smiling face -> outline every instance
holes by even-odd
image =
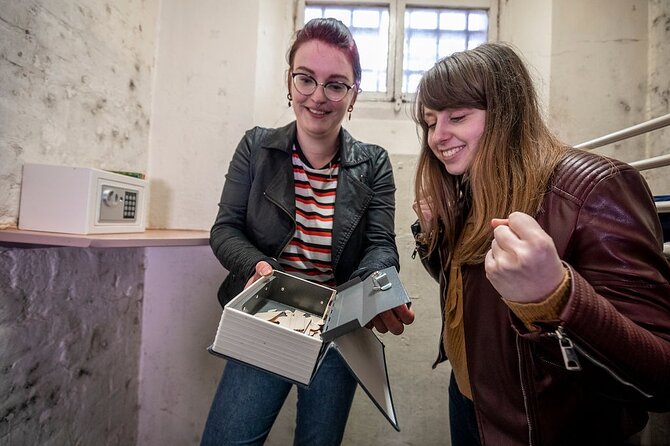
[[[336,81],[350,85],[354,84],[353,68],[346,53],[341,49],[317,40],[310,40],[301,45],[296,52],[288,79],[290,92],[293,99],[293,107],[297,122],[299,139],[308,138],[313,140],[334,141],[339,132],[342,121],[350,105],[354,104],[356,97],[355,87],[339,102],[332,101],[327,98],[321,85],[310,95],[303,95],[295,87],[291,79],[291,73],[300,73],[310,75],[320,84]]]
[[[424,108],[424,120],[428,127],[427,141],[431,150],[438,160],[442,162],[448,172],[453,175],[461,175],[469,169],[479,148],[479,143],[485,127],[486,111],[473,108],[447,109],[440,111]]]

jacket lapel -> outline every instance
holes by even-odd
[[[352,149],[354,141],[347,131],[342,128],[341,135],[341,157],[342,163],[338,179],[337,194],[337,199],[334,216],[332,250],[332,263],[335,270],[346,244],[365,213],[374,195],[373,191],[367,184],[367,175],[371,174],[367,168],[366,158]]]

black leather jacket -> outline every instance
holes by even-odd
[[[463,289],[463,318],[468,369],[482,445],[614,445],[643,428],[647,418],[645,410],[670,411],[670,266],[663,254],[661,228],[650,191],[639,173],[624,163],[579,150],[570,150],[557,169],[536,220],[553,239],[559,255],[571,272],[570,297],[558,320],[536,321],[537,331],[529,332],[502,301],[500,296],[487,279],[483,264],[462,267]],[[447,286],[439,256],[421,257],[430,274],[439,281],[442,297]],[[567,370],[559,345],[559,326],[561,334],[574,344],[566,353],[573,353],[582,370]],[[438,362],[447,359],[441,347]]]
[[[246,132],[239,144],[230,163],[219,205],[219,211],[210,234],[210,245],[219,261],[229,272],[219,291],[219,301],[223,305],[241,291],[249,277],[254,273],[256,263],[264,259],[278,269],[277,259],[295,232],[295,194],[291,155],[296,133],[296,125],[294,121],[285,127],[274,129],[256,127]],[[394,230],[395,198],[395,186],[391,164],[386,151],[381,147],[356,141],[345,129],[340,130],[340,165],[333,227],[332,260],[336,283],[341,284],[356,276],[364,277],[368,274],[386,267],[393,266],[400,269]]]

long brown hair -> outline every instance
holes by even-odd
[[[483,261],[492,239],[491,218],[506,218],[512,211],[521,211],[536,216],[552,173],[567,148],[547,128],[542,116],[532,79],[522,60],[509,45],[498,43],[486,43],[472,50],[455,53],[441,60],[425,73],[419,84],[414,109],[414,118],[421,129],[421,150],[415,182],[416,199],[429,198],[433,217],[429,227],[441,229],[442,237],[435,230],[429,240],[431,252],[439,246],[450,260],[456,248],[461,263],[479,263]],[[459,215],[458,188],[463,179],[449,174],[427,145],[428,128],[424,118],[424,107],[439,111],[454,108],[474,108],[486,111],[486,121],[479,148],[468,171],[464,175],[467,179],[470,197],[469,216]],[[466,218],[465,231],[461,223]]]

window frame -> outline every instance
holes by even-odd
[[[415,93],[402,93],[402,85],[405,27],[405,12],[408,7],[471,9],[484,9],[488,11],[488,19],[487,41],[498,41],[498,0],[320,0],[296,0],[295,30],[301,28],[304,22],[305,3],[315,4],[351,6],[387,6],[389,10],[389,48],[387,58],[387,92],[368,92],[364,91],[359,94],[358,100],[373,102],[395,102],[397,108],[401,106],[403,102],[410,102],[414,101]]]

